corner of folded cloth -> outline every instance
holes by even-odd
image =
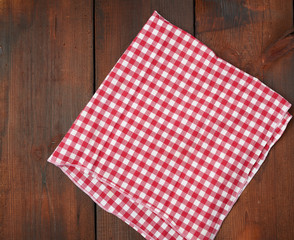
[[[193,36],[168,21],[155,11],[116,63],[90,100],[78,116],[60,143],[47,161],[58,167],[100,207],[121,219],[132,227],[147,239],[213,239],[220,228],[223,221],[242,192],[261,166],[271,148],[282,135],[292,117],[288,111],[291,105],[286,99],[257,79],[215,55],[213,51]]]

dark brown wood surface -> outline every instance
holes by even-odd
[[[44,0],[38,1],[2,0],[0,4],[0,239],[68,239],[131,240],[144,239],[138,233],[116,217],[99,208],[57,168],[46,161],[82,109],[121,55],[153,12],[155,10],[171,22],[194,35],[213,50],[219,56],[260,79],[294,104],[294,69],[293,12],[293,0],[134,0]],[[294,239],[294,125],[292,119],[283,136],[274,146],[262,167],[243,193],[224,222],[216,239],[260,240],[265,239]],[[289,111],[294,114],[293,107]]]
[[[94,208],[93,202],[80,190],[57,168],[45,161],[58,144],[81,110],[93,94],[93,10],[92,1],[69,0],[47,1],[31,1],[5,0],[0,2],[0,43],[1,47],[0,66],[1,98],[0,153],[0,239],[95,239]]]

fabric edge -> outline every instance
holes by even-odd
[[[242,187],[241,187],[239,192],[237,196],[233,201],[232,205],[230,207],[227,211],[223,220],[221,220],[219,227],[215,234],[212,233],[210,239],[214,239],[217,235],[220,230],[222,225],[224,221],[227,217],[238,200],[244,191],[251,181],[265,161],[270,151],[273,147],[283,135],[289,123],[293,116],[289,114],[288,110],[285,114],[287,115],[287,119],[285,123],[282,127],[281,125],[281,130],[272,143],[269,147],[270,148],[266,151],[264,159],[256,171],[250,179],[249,181],[246,181],[245,185]],[[291,106],[291,104],[287,107],[289,111],[289,109]]]
[[[149,238],[147,233],[140,228],[136,228],[135,225],[130,224],[130,222],[126,221],[116,214],[117,213],[112,212],[106,208],[101,204],[84,188],[70,175],[70,173],[65,170],[63,165],[60,165],[51,159],[47,159],[47,163],[48,162],[59,168],[75,185],[77,187],[81,190],[96,204],[101,208],[107,212],[113,215],[118,218],[131,227],[136,231],[142,235],[142,236],[148,240],[154,240],[153,238]]]

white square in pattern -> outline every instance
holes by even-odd
[[[188,59],[183,58],[181,62],[181,63],[185,65],[188,61],[186,60]]]
[[[195,58],[197,61],[200,61],[202,57],[201,55],[197,54]]]
[[[205,52],[207,49],[208,48],[204,45],[202,45],[200,49],[201,49],[201,51]]]
[[[177,29],[174,34],[177,36],[180,36],[181,32],[179,29]]]
[[[180,189],[177,189],[176,194],[179,196],[181,196],[182,192]]]

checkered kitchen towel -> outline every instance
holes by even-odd
[[[214,239],[224,219],[246,186],[258,170],[272,146],[280,138],[292,116],[288,112],[291,104],[280,95],[265,85],[259,80],[218,57],[206,46],[188,33],[170,23],[155,11],[130,45],[117,62],[91,99],[79,115],[59,145],[48,160],[57,166],[80,188],[87,194],[102,208],[120,218],[148,239]]]

